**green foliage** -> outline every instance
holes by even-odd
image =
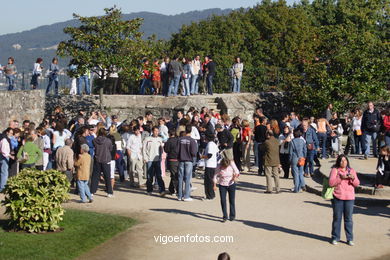
[[[61,205],[64,201],[68,199],[68,193],[70,185],[65,174],[55,170],[41,171],[33,169],[24,169],[16,176],[8,180],[7,185],[4,190],[5,195],[5,199],[1,202],[6,208],[5,214],[10,217],[10,224],[13,228],[32,232],[53,231],[59,228],[59,223],[62,219],[64,210]]]
[[[15,260],[26,259],[53,260],[66,260],[74,259],[86,252],[95,248],[100,244],[108,240],[117,234],[127,230],[136,222],[128,217],[84,211],[67,209],[64,215],[63,220],[59,226],[64,229],[62,232],[55,232],[47,234],[27,234],[23,232],[7,232],[1,228],[1,226],[6,224],[4,220],[0,222],[0,259]]]
[[[270,90],[288,91],[290,100],[296,110],[302,114],[319,115],[331,101],[340,112],[367,100],[380,100],[389,101],[388,87],[390,66],[389,43],[390,25],[388,0],[315,0],[311,3],[306,0],[289,7],[284,0],[277,1],[264,1],[251,9],[234,11],[227,16],[215,16],[207,20],[182,27],[181,31],[173,36],[169,43],[170,54],[182,56],[212,55],[217,64],[217,74],[215,79],[216,93],[229,91],[230,83],[227,71],[231,66],[236,55],[240,56],[244,63],[244,71],[242,85],[244,91],[256,92]]]
[[[141,60],[153,53],[153,48],[156,44],[153,38],[146,41],[142,39],[143,34],[139,30],[142,23],[143,19],[137,18],[130,20],[122,20],[122,14],[120,9],[114,7],[105,9],[106,15],[97,17],[84,17],[74,14],[74,18],[80,21],[81,25],[77,27],[67,27],[63,31],[70,36],[69,40],[63,41],[59,44],[57,54],[63,57],[68,56],[73,58],[78,67],[78,71],[81,75],[83,70],[87,69],[96,72],[105,87],[106,79],[111,73],[118,72],[131,80],[135,80],[139,79],[140,75]]]

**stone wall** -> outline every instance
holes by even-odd
[[[45,108],[45,95],[43,90],[35,90],[31,91],[0,91],[0,129],[5,129],[8,125],[9,120],[18,120],[21,124],[23,120],[30,120],[36,123],[41,122],[44,116]]]
[[[130,120],[144,114],[148,111],[152,112],[156,118],[164,116],[168,116],[173,117],[178,110],[182,110],[187,111],[190,107],[194,107],[199,110],[204,106],[217,109],[222,113],[228,113],[231,117],[240,116],[241,118],[251,120],[256,107],[263,107],[265,114],[269,117],[279,117],[281,113],[289,110],[289,106],[284,101],[284,97],[283,93],[267,93],[253,94],[249,93],[233,94],[216,94],[212,96],[207,96],[201,95],[186,97],[181,96],[168,98],[160,96],[118,95],[107,95],[103,96],[103,109],[110,115],[118,115],[120,120]],[[18,91],[10,92],[6,91],[0,92],[2,102],[0,103],[1,115],[1,126],[3,130],[10,119],[16,119],[20,121],[27,119],[39,123],[45,115],[50,115],[56,106],[61,106],[67,115],[71,118],[77,115],[80,110],[89,112],[100,110],[100,105],[99,96],[61,96],[57,98],[50,96],[45,98],[44,91],[38,90],[33,91]]]

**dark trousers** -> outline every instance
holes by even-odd
[[[384,174],[383,175],[378,171],[376,175],[376,184],[379,185],[390,185],[390,171],[384,171]]]
[[[167,165],[170,172],[170,178],[169,191],[171,194],[179,192],[178,191],[178,172],[179,162],[177,161],[168,161]]]
[[[204,181],[205,195],[207,199],[214,199],[215,197],[215,193],[213,188],[214,184],[213,180],[214,178],[215,172],[215,168],[209,168],[207,167],[205,168]]]
[[[227,212],[226,197],[227,193],[229,194],[229,198],[230,214],[229,218],[232,220],[233,218],[234,220],[236,215],[235,212],[235,197],[236,185],[235,183],[229,186],[225,186],[219,185],[219,189],[220,195],[221,204],[223,215],[223,219],[227,219],[228,217]]]
[[[43,165],[38,165],[40,166],[35,166],[36,169],[39,170],[43,171],[43,167],[44,169]]]
[[[347,241],[353,241],[353,223],[352,219],[354,203],[354,200],[340,200],[336,198],[335,198],[331,200],[332,204],[333,211],[332,234],[332,240],[340,241],[341,225],[342,217],[344,217],[344,227],[346,235]]]
[[[106,191],[109,194],[113,194],[113,190],[111,185],[110,170],[110,164],[106,163],[100,163],[96,161],[96,158],[94,161],[93,168],[91,184],[91,193],[94,194],[96,193],[98,186],[101,172],[103,172],[103,176],[105,181]]]
[[[147,192],[152,192],[153,190],[153,184],[154,176],[157,180],[157,181],[159,188],[159,192],[161,193],[165,191],[165,186],[164,182],[162,178],[161,167],[161,161],[150,161],[148,162],[147,163],[147,183],[146,181],[147,187]]]
[[[27,168],[35,168],[35,164],[20,164],[20,168],[19,166],[20,170]]]
[[[237,142],[236,141],[233,145],[233,155],[234,161],[237,167],[241,172],[242,169],[242,165],[241,161],[242,153],[242,147],[241,143]]]
[[[122,151],[116,150],[118,151],[116,151],[119,156],[119,157],[116,161],[115,159],[116,170],[117,168],[119,173],[120,179],[120,181],[123,182],[124,180],[124,171],[126,166],[125,165],[124,156]]]
[[[284,178],[289,178],[290,164],[289,158],[289,154],[282,154],[281,152],[280,157],[280,161],[284,174]]]
[[[264,175],[264,145],[263,143],[259,143],[258,148],[258,175]]]
[[[206,83],[207,85],[207,90],[209,95],[213,95],[213,77],[215,76],[211,75],[207,75]]]

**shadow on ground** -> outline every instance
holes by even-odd
[[[235,221],[240,222],[248,226],[265,230],[270,231],[276,231],[307,238],[323,241],[329,241],[329,238],[324,236],[319,235],[303,231],[295,230],[275,225],[262,222],[253,221],[236,219]],[[177,214],[187,215],[198,218],[217,222],[221,222],[221,218],[219,217],[207,214],[175,209],[149,209],[157,212],[163,212]]]

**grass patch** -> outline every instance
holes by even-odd
[[[126,230],[134,224],[134,220],[126,217],[114,215],[67,209],[64,216],[64,220],[60,223],[60,227],[65,229],[61,232],[44,234],[35,234],[8,232],[5,231],[7,222],[3,220],[0,223],[0,259],[14,260],[27,259],[54,259],[58,260],[73,259],[81,254],[90,250],[119,233]]]

